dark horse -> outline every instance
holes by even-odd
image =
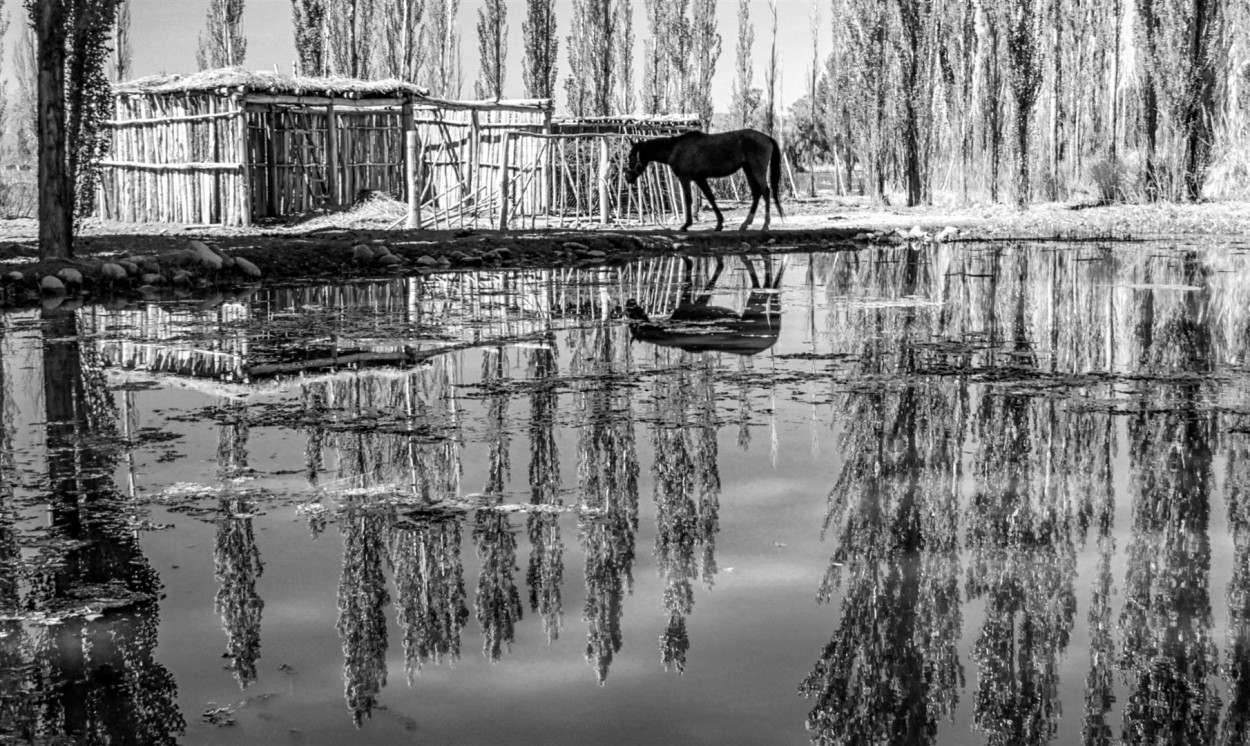
[[[784,217],[778,194],[781,166],[781,151],[776,141],[771,137],[750,128],[715,134],[689,132],[678,136],[639,141],[632,146],[627,164],[626,179],[632,186],[651,162],[667,163],[681,183],[685,212],[685,223],[680,230],[686,231],[692,223],[690,182],[696,183],[716,214],[718,232],[723,226],[723,217],[708,186],[707,179],[726,177],[742,169],[750,187],[753,199],[750,210],[740,229],[745,230],[752,222],[762,195],[765,204],[764,230],[768,229],[770,221],[769,197],[770,193],[780,216]]]
[[[681,293],[677,307],[667,319],[654,322],[634,298],[628,300],[624,310],[633,339],[665,347],[673,347],[689,352],[725,352],[745,356],[755,355],[770,348],[777,342],[782,320],[779,288],[785,265],[774,275],[771,260],[766,257],[764,263],[766,274],[762,284],[751,259],[743,257],[743,261],[751,281],[751,289],[743,311],[710,305],[710,299],[723,270],[723,260],[717,256],[714,274],[696,293],[693,277],[693,261],[685,258]]]

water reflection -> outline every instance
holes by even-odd
[[[479,724],[483,743],[539,722],[535,742],[568,725],[533,704],[568,697],[585,740],[651,742],[677,732],[668,692],[708,742],[879,741],[898,743],[1242,742],[1250,731],[1247,380],[1250,342],[1250,259],[1221,249],[986,245],[898,247],[780,259],[654,260],[623,268],[433,276],[339,288],[286,288],[209,304],[53,311],[5,334],[0,379],[0,705],[6,734],[172,743],[183,731],[172,674],[157,661],[157,568],[184,562],[214,572],[208,594],[170,600],[225,630],[225,685],[196,681],[200,668],[220,669],[220,630],[208,655],[178,627],[160,630],[187,652],[190,707],[234,694],[271,692],[279,664],[314,672],[327,644],[305,631],[306,652],[284,645],[295,615],[330,638],[336,720],[385,733],[402,714],[438,739],[488,691],[506,715]],[[692,342],[671,321],[715,307],[749,310],[720,318]],[[135,534],[150,510],[175,523],[176,549]],[[293,685],[278,718],[327,699]],[[91,620],[64,612],[103,597],[126,603]],[[179,451],[144,452],[149,431],[184,437]],[[212,550],[197,550],[185,517],[197,517]],[[666,324],[615,315],[632,298],[631,313],[671,314]],[[332,587],[338,571],[334,600],[320,603],[310,584]],[[386,684],[401,664],[409,683],[418,693]],[[627,722],[607,716],[624,706],[640,714]],[[33,419],[15,401],[46,407]]]

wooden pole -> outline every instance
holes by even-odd
[[[419,229],[421,224],[420,207],[420,200],[418,171],[419,167],[419,142],[417,132],[411,129],[406,132],[406,163],[408,215],[406,228],[411,229]]]
[[[510,139],[510,130],[503,130],[500,139],[499,198],[499,230],[507,230],[509,215],[509,180],[510,174],[508,154]]]
[[[599,217],[600,223],[606,225],[609,221],[609,183],[608,179],[609,161],[609,151],[608,140],[607,136],[600,136],[599,143],[598,188],[600,204]]]
[[[233,105],[239,109],[239,115],[237,119],[237,149],[241,170],[240,175],[241,187],[238,198],[239,206],[238,224],[249,228],[252,224],[253,201],[252,196],[252,183],[251,152],[249,145],[249,133],[245,101],[241,98],[234,98]]]
[[[337,184],[338,168],[338,149],[337,116],[333,100],[328,105],[326,111],[326,163],[325,174],[328,200],[331,207],[338,207],[340,198],[339,191]]]

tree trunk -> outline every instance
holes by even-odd
[[[1158,122],[1159,116],[1157,94],[1153,77],[1150,73],[1146,73],[1143,83],[1143,116],[1146,142],[1145,165],[1145,194],[1147,201],[1153,202],[1159,199],[1159,188],[1157,171],[1156,154]]]
[[[66,12],[63,0],[42,0],[34,5],[38,66],[37,95],[38,99],[37,122],[38,139],[39,241],[41,260],[70,258],[73,254],[73,202],[67,162],[66,114],[64,81],[66,56],[64,39]]]

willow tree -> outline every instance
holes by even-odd
[[[246,55],[246,40],[241,26],[245,0],[210,0],[206,14],[206,26],[199,36],[196,54],[197,65],[200,70],[241,65]]]
[[[26,0],[37,48],[37,131],[40,259],[68,258],[73,255],[74,218],[87,215],[92,207],[98,162],[107,147],[107,140],[100,134],[111,107],[111,89],[105,70],[118,0],[79,0],[70,4],[62,0]]]
[[[478,98],[501,98],[505,76],[505,65],[507,30],[507,9],[503,0],[485,0],[484,6],[479,7],[477,28],[480,63],[480,78],[475,84],[475,91]]]
[[[527,0],[527,13],[522,25],[522,33],[524,44],[523,71],[522,75],[525,95],[534,98],[554,98],[557,68],[558,38],[556,32],[554,0]]]

